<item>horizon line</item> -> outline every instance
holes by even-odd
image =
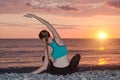
[[[0,38],[1,39],[40,39],[38,38]],[[100,39],[98,38],[60,38],[63,39]],[[120,39],[120,38],[107,38],[104,40],[111,39]]]

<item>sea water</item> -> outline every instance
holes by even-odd
[[[67,46],[67,47],[69,54],[69,61],[74,55],[79,54],[81,55],[81,59],[79,63],[79,65],[120,65],[120,39],[106,39],[102,40],[96,39],[63,39],[63,41]],[[44,54],[44,51],[45,45],[41,40],[37,39],[0,39],[0,68],[13,67],[36,67],[41,66],[42,62],[42,59],[41,59]]]

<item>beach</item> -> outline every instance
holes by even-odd
[[[63,40],[67,46],[69,54],[69,59],[71,59],[75,54],[79,54],[81,55],[81,59],[79,63],[77,72],[70,74],[64,75],[52,75],[48,73],[34,74],[29,73],[35,70],[40,67],[42,62],[43,50],[44,44],[37,39],[0,39],[0,80],[120,80],[120,63],[119,59],[120,55],[120,39],[113,39],[109,40],[106,42],[102,42],[98,40],[90,39],[65,39]],[[19,41],[19,45],[18,43]]]
[[[0,80],[120,80],[120,0],[0,0]],[[58,74],[67,74],[65,75],[57,75]],[[32,74],[34,73],[40,73],[38,74]],[[55,73],[56,75],[51,75]]]
[[[82,66],[80,67],[79,65],[77,72],[71,74],[63,75],[52,75],[48,73],[32,74],[30,72],[38,68],[39,67],[20,68],[8,68],[0,69],[0,71],[2,71],[0,75],[0,80],[120,80],[120,66],[112,66],[104,65],[102,66]]]
[[[66,76],[61,75],[57,76],[59,75],[53,75],[46,73],[39,74],[35,75],[29,73],[25,74],[19,74],[21,73],[18,74],[14,73],[6,74],[8,73],[0,75],[0,80],[120,80],[120,71],[116,70],[114,71],[104,70],[106,71],[101,71],[95,70],[97,71],[91,71],[81,72],[77,72],[72,74],[64,75]]]

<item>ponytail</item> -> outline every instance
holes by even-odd
[[[50,61],[48,50],[48,38],[45,39],[46,43],[46,46],[48,59]]]

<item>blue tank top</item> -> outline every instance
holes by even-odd
[[[54,41],[50,44],[48,45],[51,46],[53,49],[52,56],[55,60],[64,56],[68,54],[68,49],[67,51],[66,45],[61,46],[57,44],[55,40],[52,40]]]

